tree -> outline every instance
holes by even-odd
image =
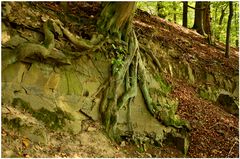
[[[211,24],[213,34],[213,38],[224,43],[226,42],[227,29],[228,18],[229,10],[230,10],[229,6],[229,2],[211,2],[211,8],[213,11],[211,14],[213,18]],[[233,6],[236,6],[234,7],[233,8],[233,15],[231,25],[231,38],[229,39],[230,45],[238,47],[238,45],[236,45],[237,40],[238,42],[239,36],[239,19],[238,12],[239,8],[238,3],[240,2],[233,2]]]
[[[203,20],[204,16],[204,2],[196,2],[195,7],[195,16],[193,29],[196,29],[199,34],[204,35],[205,35],[205,32],[203,23],[204,19]]]
[[[188,20],[187,15],[188,17],[188,1],[184,1],[183,4],[183,24],[181,24],[185,27],[187,27]]]
[[[210,44],[212,43],[212,39],[211,26],[211,21],[210,6],[210,2],[206,2],[208,1],[204,2],[204,9],[205,7],[204,12],[203,19],[204,19],[203,23],[204,27],[204,30],[208,36],[208,43]]]
[[[172,5],[173,5],[173,12],[174,10],[173,17],[174,23],[177,23],[177,12],[176,14],[177,10],[177,3],[174,1]]]
[[[221,15],[219,21],[219,25],[222,25],[223,19],[225,15],[225,10],[227,9],[227,5],[223,8],[221,8]]]
[[[238,19],[237,15],[239,15],[235,12],[234,20],[235,22],[235,33],[238,35],[239,30],[239,26],[238,28],[239,25],[238,23]],[[236,40],[235,41],[235,46],[238,47],[239,47],[239,37],[237,36]],[[235,10],[237,10],[237,8],[238,4],[236,2],[235,4]]]
[[[226,46],[225,57],[228,58],[229,58],[230,47],[230,43],[229,40],[230,42],[230,37],[231,23],[233,15],[233,3],[231,0],[229,3],[229,14],[227,27],[226,42]]]
[[[195,11],[195,17],[193,29],[196,29],[198,33],[205,36],[205,35],[209,36],[207,38],[209,44],[213,43],[212,42],[211,29],[211,23],[210,6],[210,2],[196,2]]]

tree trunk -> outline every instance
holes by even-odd
[[[176,11],[177,7],[176,4],[177,6],[176,2],[173,2],[173,8],[174,12],[173,17],[174,23],[177,23],[177,16]]]
[[[234,16],[235,22],[235,29],[237,30],[235,30],[237,34],[238,36],[239,34],[239,30],[238,25],[239,27],[238,22],[238,16],[237,18],[238,13],[233,14],[236,16]],[[237,37],[237,40],[236,38],[235,43],[236,47],[239,47],[239,37]],[[236,10],[238,3],[235,3],[235,10]]]
[[[196,29],[197,32],[202,35],[205,35],[205,32],[203,24],[203,20],[204,16],[203,18],[204,12],[204,8],[203,10],[204,5],[202,4],[205,2],[196,2],[195,9],[195,16],[193,29]]]
[[[223,20],[225,13],[225,11],[226,7],[224,10],[224,7],[221,11],[221,15],[219,21],[219,25],[222,25]]]
[[[219,29],[215,29],[214,32],[214,36],[219,42],[220,38],[220,33]],[[215,14],[214,21],[216,22],[218,18],[217,13],[218,13],[218,9],[216,6],[215,10]],[[218,26],[217,28],[219,28]],[[215,39],[214,41],[216,41]]]
[[[226,48],[225,57],[228,58],[229,58],[230,46],[230,36],[231,22],[233,15],[233,3],[231,0],[229,3],[229,14],[227,28],[226,43]]]
[[[135,2],[108,2],[101,13],[100,17],[97,23],[100,32],[109,33],[114,36],[117,36],[118,38],[123,40],[126,41],[128,36],[127,36],[131,30],[132,24],[132,19],[134,14],[135,8]]]
[[[204,25],[204,29],[206,33],[208,36],[208,43],[211,44],[212,44],[212,39],[211,26],[211,22],[210,7],[210,2],[204,2],[204,8],[205,6],[204,12],[204,16],[203,20],[204,19],[203,23]]]
[[[182,25],[187,28],[188,18],[188,1],[184,1],[183,4],[183,24]]]

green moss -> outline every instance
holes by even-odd
[[[190,125],[188,121],[182,119],[181,120],[179,116],[175,114],[177,109],[177,105],[174,104],[170,105],[166,104],[162,104],[158,109],[159,109],[158,113],[158,117],[157,118],[161,121],[162,121],[163,124],[167,126],[172,126],[176,128],[184,128],[184,127],[188,129],[190,129]]]
[[[52,112],[44,108],[38,109],[40,110],[34,110],[31,108],[29,103],[25,101],[20,98],[14,98],[12,104],[15,106],[21,106],[22,110],[23,109],[33,115],[32,116],[41,121],[45,124],[45,126],[51,129],[55,129],[54,130],[58,129],[62,129],[66,124],[66,120],[73,120],[73,117],[68,113],[62,111],[61,109],[57,108],[56,108],[54,112]]]
[[[195,81],[194,74],[193,76],[193,71],[189,64],[187,65],[188,71],[188,76],[190,83],[194,83]]]
[[[9,126],[9,127],[19,129],[21,126],[21,119],[19,117],[11,119],[9,119],[5,117],[5,118],[2,119],[4,125],[5,124]]]
[[[216,101],[218,94],[218,93],[217,89],[213,88],[206,86],[208,87],[203,86],[201,87],[200,88],[198,92],[199,96],[204,99],[206,100],[215,101]]]
[[[170,92],[171,92],[172,89],[170,85],[165,81],[161,75],[157,75],[154,77],[157,82],[159,83],[160,87],[159,91],[160,91],[164,94],[166,95],[167,94]]]
[[[31,108],[29,103],[27,102],[26,102],[20,98],[14,98],[12,104],[14,106],[21,106],[24,110],[28,110],[29,112],[33,112],[33,109]]]
[[[63,128],[66,124],[66,120],[71,120],[71,118],[66,113],[59,109],[55,109],[57,110],[54,112],[52,112],[44,108],[42,108],[39,110],[34,112],[33,115],[35,118],[44,122],[46,126],[52,129],[54,129],[54,130]]]

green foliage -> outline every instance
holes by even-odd
[[[153,15],[157,15],[158,14],[157,10],[157,6],[156,8],[158,2],[138,2],[137,5],[138,8],[142,10],[147,11],[149,13]]]
[[[117,47],[113,44],[112,45],[113,50],[114,48],[114,52],[115,58],[112,58],[112,63],[111,61],[113,68],[113,74],[114,74],[118,73],[120,69],[123,65],[124,60],[125,58],[125,54],[127,53],[125,48],[122,46],[121,45]]]
[[[213,35],[215,39],[225,43],[226,37],[226,31],[228,18],[229,12],[229,7],[228,2],[211,2],[211,9],[212,25],[212,29]],[[231,28],[231,33],[230,42],[231,46],[236,46],[236,40],[238,40],[239,36],[239,3],[237,2],[233,2],[234,11],[233,16]],[[222,21],[221,25],[220,23],[221,16],[222,14],[222,10],[224,10],[224,15]]]

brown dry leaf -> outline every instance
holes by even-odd
[[[28,138],[24,138],[22,139],[22,143],[24,147],[24,148],[28,148],[30,145],[30,140]]]

